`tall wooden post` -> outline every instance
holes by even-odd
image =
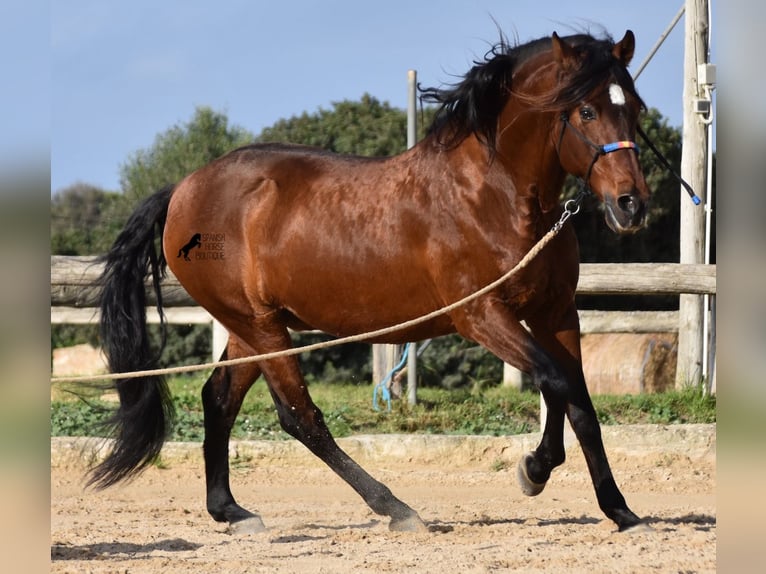
[[[394,367],[398,361],[401,345],[375,344],[372,347],[372,365],[373,385],[379,384]]]
[[[225,327],[215,319],[212,319],[212,361],[218,361],[221,357],[223,352],[227,346],[229,334]]]
[[[704,263],[705,213],[703,206],[707,204],[706,167],[707,131],[704,121],[706,116],[700,112],[700,102],[707,97],[698,77],[699,65],[707,62],[709,37],[708,0],[685,0],[685,29],[683,111],[683,128],[681,172],[684,179],[690,184],[702,201],[702,205],[698,206],[691,202],[681,190],[680,263]],[[678,345],[678,359],[676,375],[676,388],[691,383],[696,384],[701,380],[703,359],[703,297],[698,295],[680,295]]]
[[[374,344],[372,349],[373,385],[377,385],[397,364],[403,351],[403,345],[392,345]],[[413,147],[417,141],[416,104],[417,84],[417,71],[408,69],[407,75],[408,91],[407,99],[408,103],[407,114],[407,149]],[[407,366],[408,372],[408,401],[411,405],[416,403],[416,378],[417,366],[416,344],[413,343],[409,353]]]
[[[415,146],[417,142],[417,111],[416,107],[417,95],[417,74],[416,70],[408,70],[407,76],[408,84],[407,131],[407,148],[409,149]],[[407,390],[408,404],[413,405],[417,404],[417,342],[412,341],[409,351],[407,365]]]

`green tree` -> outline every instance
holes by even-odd
[[[138,200],[150,195],[168,184],[176,183],[193,171],[234,149],[252,142],[254,136],[242,127],[230,125],[226,115],[203,106],[196,109],[193,118],[187,123],[173,126],[156,137],[153,145],[149,148],[139,150],[131,155],[121,167],[121,188],[133,207]]]
[[[403,152],[406,148],[407,120],[406,111],[391,106],[388,102],[382,102],[368,94],[364,94],[359,101],[348,101],[334,102],[330,110],[322,109],[312,114],[306,113],[276,122],[273,126],[265,128],[255,140],[259,142],[270,142],[293,143],[314,146],[338,153],[368,156],[390,156]],[[433,117],[434,108],[423,109],[423,125]],[[421,125],[420,130],[421,135],[425,132]]]
[[[76,183],[68,187],[60,190],[51,197],[50,227],[51,247],[51,255],[64,255],[79,256],[100,254],[107,250],[124,222],[115,218],[115,213],[121,211],[119,206],[124,199],[121,194],[105,191],[85,183]],[[97,325],[80,325],[56,324],[51,326],[51,349],[83,343],[98,344]]]
[[[59,191],[51,197],[50,229],[51,237],[51,253],[55,255],[92,255],[102,253],[109,247],[124,222],[118,215],[125,210],[122,206],[124,199],[120,193],[108,192],[86,183],[76,183]]]

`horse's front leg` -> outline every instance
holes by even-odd
[[[567,376],[566,396],[563,406],[583,451],[596,493],[599,505],[603,512],[618,525],[621,531],[640,524],[640,518],[627,507],[626,502],[613,477],[604,447],[597,415],[588,392],[582,368],[579,321],[575,305],[571,304],[557,317],[538,317],[528,322],[536,339],[555,359]],[[554,413],[549,410],[546,426],[552,416],[556,416],[563,428],[563,413],[558,410]]]
[[[517,473],[522,491],[529,496],[536,496],[543,490],[553,468],[565,463],[564,430],[567,403],[564,389],[544,384],[545,378],[534,376],[534,382],[540,391],[546,405],[547,413],[541,441],[536,450],[525,455],[519,463]],[[580,349],[580,337],[579,320],[575,306],[571,305],[562,315],[551,313],[529,319],[527,323],[533,333],[534,343],[540,346],[562,372],[567,381],[576,380],[582,373]]]
[[[600,427],[586,388],[579,357],[579,326],[574,305],[564,313],[564,317],[554,329],[549,322],[538,320],[534,322],[537,339],[524,328],[509,308],[500,299],[488,298],[470,308],[456,324],[461,334],[477,341],[506,362],[530,374],[541,393],[548,409],[548,415],[540,444],[536,450],[524,456],[519,466],[519,479],[525,494],[536,495],[542,491],[553,469],[564,462],[565,454],[563,442],[564,414],[568,416],[585,455],[601,510],[623,530],[637,524],[641,521],[628,507],[612,476],[601,438]]]
[[[231,532],[244,533],[252,533],[264,530],[263,522],[259,516],[243,508],[236,503],[230,488],[228,450],[231,430],[244,398],[250,388],[261,373],[259,367],[254,363],[216,368],[207,381],[202,390],[202,399],[204,412],[205,434],[203,446],[206,476],[207,510],[217,522],[229,522]],[[228,346],[221,359],[231,359],[252,354],[250,349],[242,345],[234,336],[230,336]]]
[[[563,440],[565,409],[565,394],[566,376],[556,361],[529,333],[508,307],[498,299],[488,299],[473,306],[454,319],[460,334],[479,343],[507,363],[530,375],[546,403],[548,414],[540,443],[536,449],[523,457],[518,466],[518,477],[523,493],[529,496],[536,496],[543,491],[553,469],[565,462],[565,452]]]

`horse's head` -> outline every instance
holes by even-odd
[[[546,188],[558,192],[564,173],[553,168],[556,161],[564,171],[583,178],[606,206],[606,221],[613,230],[620,233],[636,231],[643,225],[649,193],[637,157],[637,148],[632,141],[643,104],[626,69],[633,55],[635,39],[629,30],[620,42],[597,39],[583,33],[561,39],[557,34],[512,47],[504,38],[456,84],[446,89],[423,89],[423,100],[440,104],[430,131],[438,144],[445,148],[456,148],[471,135],[486,147],[488,159],[529,177],[531,172],[538,183],[543,176],[561,178]],[[549,154],[540,153],[547,137],[556,148],[548,147]],[[543,120],[543,115],[555,118],[554,126]],[[525,186],[520,179],[516,185]]]
[[[561,102],[559,128],[555,135],[559,160],[564,170],[583,179],[604,204],[606,224],[617,233],[635,232],[644,225],[650,194],[638,160],[638,149],[634,141],[638,119],[643,103],[636,92],[626,68],[633,55],[635,43],[633,34],[629,29],[623,38],[609,49],[594,49],[592,44],[580,45],[563,40],[554,33],[552,37],[552,53],[558,68],[560,94],[556,99]]]

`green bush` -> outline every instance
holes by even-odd
[[[457,335],[452,335],[433,339],[418,361],[418,385],[424,387],[439,387],[447,389],[456,389],[474,386],[480,388],[500,384],[503,376],[503,365],[502,361],[475,343],[468,341]]]
[[[299,362],[303,373],[309,384],[314,382],[332,384],[344,383],[369,384],[372,379],[371,348],[369,344],[359,343],[351,343],[299,354]],[[294,346],[303,346],[317,343],[328,339],[326,335],[303,333],[293,335]]]

